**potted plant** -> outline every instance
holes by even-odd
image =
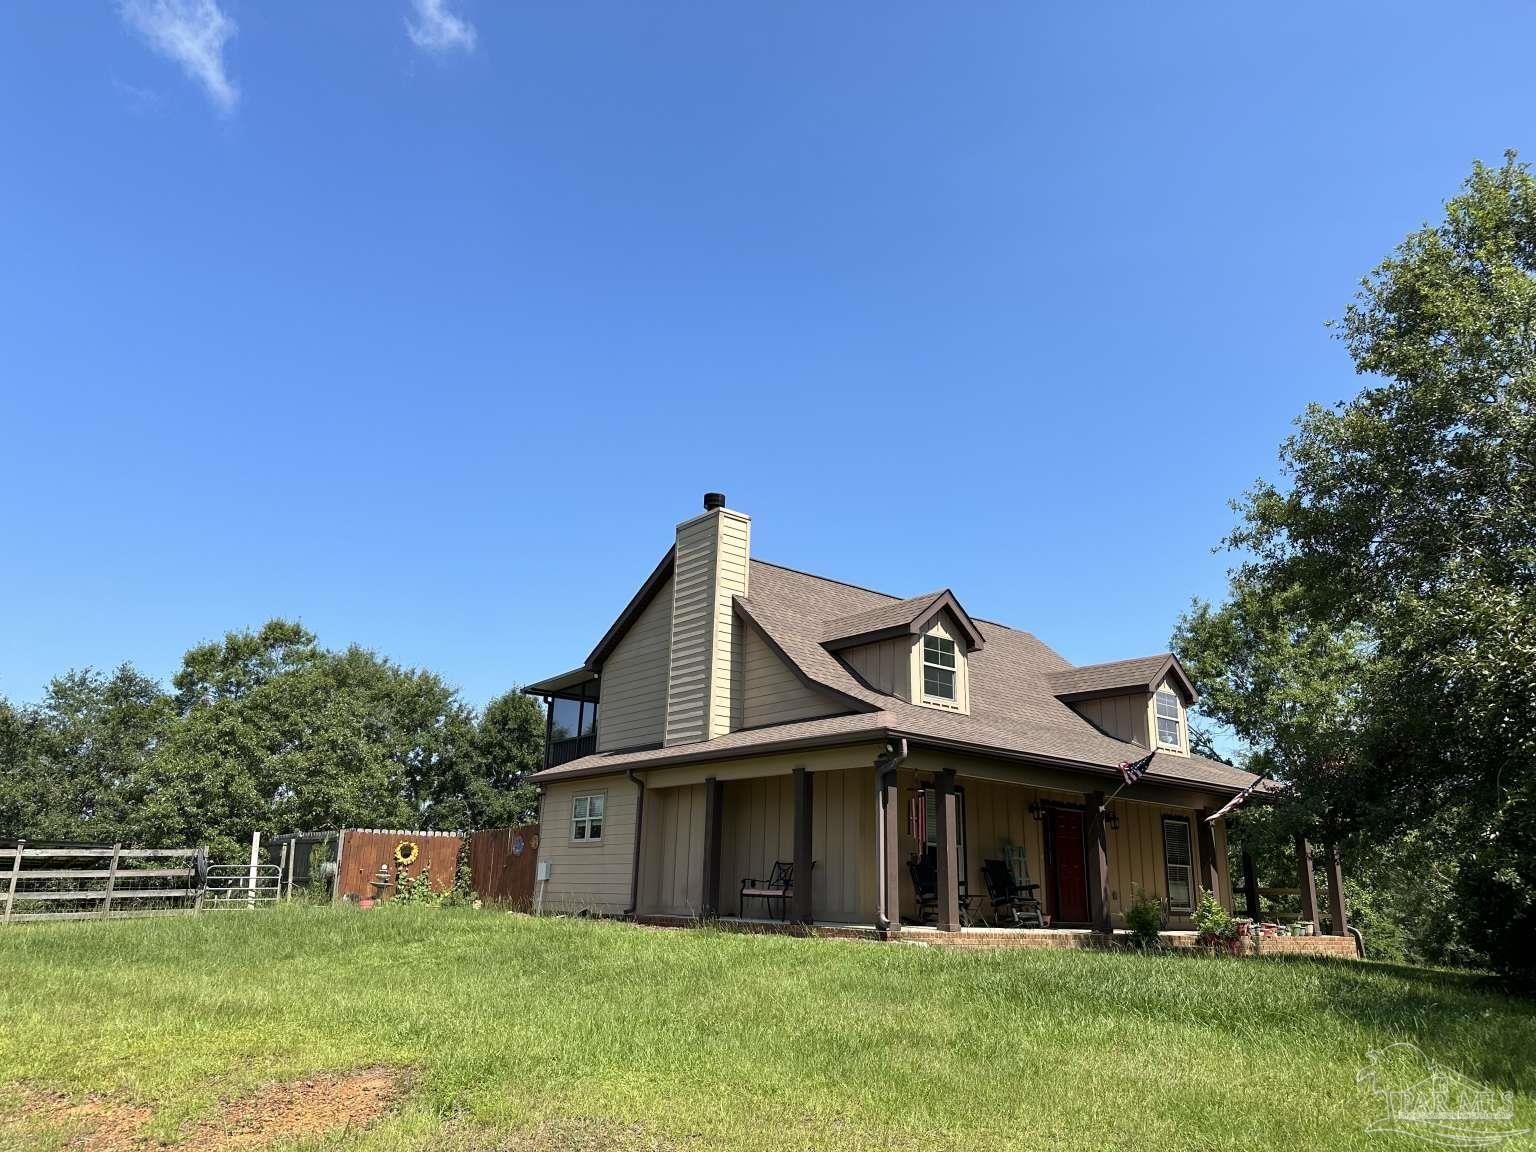
[[[1199,944],[1213,951],[1222,951],[1236,954],[1241,948],[1238,925],[1229,912],[1211,892],[1202,890],[1193,915]]]

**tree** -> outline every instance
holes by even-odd
[[[1223,609],[1196,608],[1180,626],[1181,652],[1200,665],[1207,709],[1259,746],[1338,835],[1421,838],[1450,852],[1468,938],[1496,964],[1512,969],[1536,966],[1536,778],[1536,286],[1536,179],[1511,153],[1498,169],[1477,165],[1441,221],[1411,234],[1367,280],[1337,328],[1359,371],[1373,379],[1355,398],[1332,409],[1310,406],[1281,450],[1286,486],[1260,482],[1238,506],[1241,520],[1228,543],[1246,553]]]

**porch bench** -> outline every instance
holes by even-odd
[[[779,919],[786,918],[788,901],[793,898],[793,878],[794,866],[792,862],[775,861],[768,881],[760,882],[751,876],[742,880],[740,891],[740,913],[744,918],[746,914],[746,899],[763,899],[767,911],[772,912],[773,901],[779,901]]]

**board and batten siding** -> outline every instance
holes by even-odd
[[[838,714],[848,710],[846,705],[805,685],[752,626],[740,627],[742,635],[737,657],[739,669],[739,703],[735,710],[735,728],[752,728]]]
[[[665,731],[668,666],[668,647],[671,635],[672,585],[668,580],[634,622],[602,665],[597,747],[601,751],[660,745]]]
[[[1150,747],[1148,736],[1149,696],[1143,692],[1080,701],[1071,705],[1077,712],[1110,736],[1134,743],[1144,748]]]
[[[637,786],[623,775],[549,784],[543,795],[540,810],[539,861],[550,864],[550,875],[542,898],[545,911],[573,913],[585,910],[601,915],[620,915],[629,907],[634,844]],[[580,795],[604,794],[604,823],[601,841],[573,842],[570,837],[573,800]]]
[[[872,688],[910,702],[912,698],[911,657],[914,639],[908,635],[846,649],[837,654]]]
[[[676,787],[648,789],[642,830],[638,909],[641,914],[694,917],[702,910],[706,786],[701,783]]]
[[[1189,755],[1187,711],[1178,688],[1169,680],[1165,678],[1146,699],[1145,714],[1149,734],[1153,737],[1157,736],[1156,693],[1162,691],[1171,692],[1179,701],[1180,721],[1179,725],[1180,739],[1178,746],[1165,745],[1159,742],[1157,746],[1161,749],[1183,755]]]

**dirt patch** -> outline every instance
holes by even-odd
[[[323,1075],[269,1085],[251,1095],[223,1103],[214,1114],[183,1131],[175,1143],[168,1146],[155,1142],[144,1129],[154,1112],[147,1108],[106,1096],[74,1101],[59,1093],[35,1091],[25,1093],[15,1116],[0,1118],[0,1128],[61,1132],[69,1135],[64,1147],[74,1152],[145,1152],[150,1148],[173,1152],[230,1152],[264,1147],[272,1142],[363,1128],[388,1110],[402,1090],[402,1077],[397,1070],[376,1068],[344,1075]]]

